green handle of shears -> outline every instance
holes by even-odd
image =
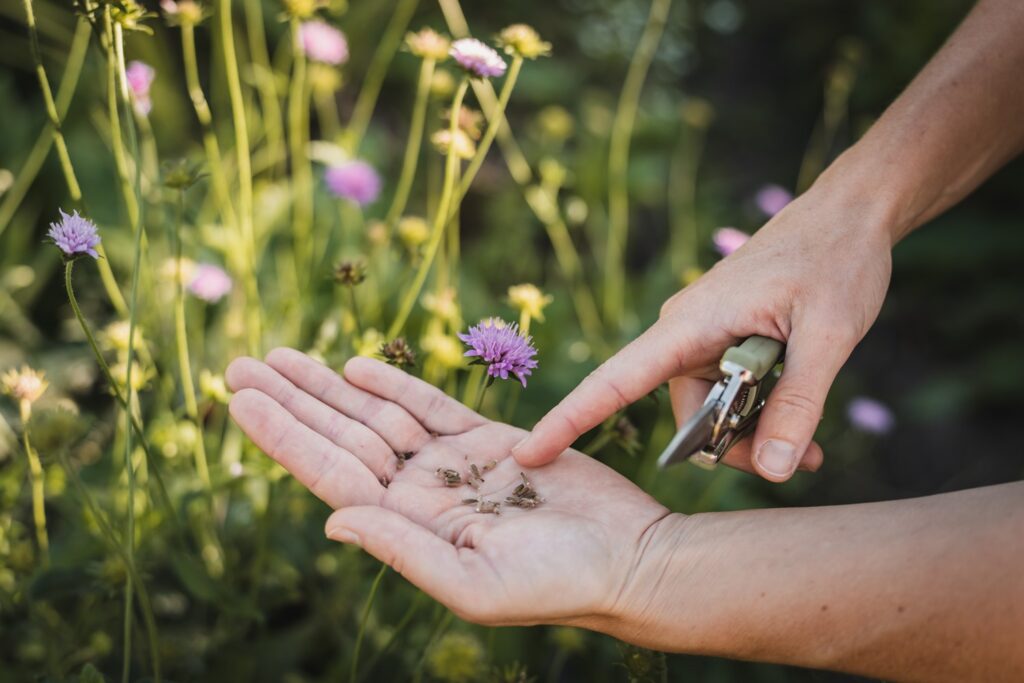
[[[778,363],[785,344],[774,339],[761,336],[751,336],[738,346],[730,347],[722,357],[722,361],[736,364],[748,370],[760,381]]]

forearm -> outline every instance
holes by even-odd
[[[832,192],[846,193],[853,202],[869,201],[887,213],[885,223],[894,243],[924,222],[948,209],[1024,148],[1024,88],[1020,85],[1024,64],[1024,4],[1016,0],[981,0],[948,41],[859,142],[845,152],[822,176],[817,184]]]
[[[655,530],[630,587],[625,593],[630,604],[609,631],[618,637],[653,648],[841,670],[896,680],[1024,680],[1024,653],[1019,644],[1024,625],[1024,486],[1018,483],[909,500],[861,505],[669,517]]]

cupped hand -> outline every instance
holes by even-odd
[[[760,335],[787,342],[783,375],[769,397],[754,436],[729,451],[723,462],[775,481],[788,480],[797,468],[816,470],[824,460],[820,447],[812,441],[829,389],[842,365],[878,315],[888,285],[891,268],[891,239],[883,221],[870,218],[870,207],[842,201],[821,182],[779,213],[736,252],[721,261],[703,277],[668,300],[654,325],[596,370],[536,425],[530,436],[513,450],[517,462],[534,467],[554,460],[583,433],[668,380],[674,414],[680,425],[699,408],[718,375],[717,364],[725,350],[750,335]]]
[[[359,545],[465,619],[488,624],[564,623],[600,629],[634,599],[632,581],[647,544],[669,511],[615,471],[571,449],[551,465],[539,469],[522,468],[510,455],[510,449],[526,435],[522,430],[485,419],[436,388],[393,367],[365,357],[349,360],[342,377],[299,351],[276,348],[263,363],[251,358],[236,359],[227,370],[227,381],[235,392],[230,405],[231,415],[253,441],[335,511],[325,524],[329,538]],[[435,474],[439,467],[465,473],[473,463],[480,468],[496,460],[477,491],[467,485],[449,489]],[[544,502],[532,510],[517,508],[503,502],[521,482],[523,472]],[[502,502],[499,515],[478,512],[462,500],[475,497]],[[400,469],[397,454],[411,454]]]

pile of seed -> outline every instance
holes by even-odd
[[[498,464],[494,459],[479,467],[475,464],[470,464],[466,472],[461,474],[458,470],[447,468],[437,468],[435,474],[443,482],[446,487],[456,488],[466,484],[477,491],[485,481],[482,475],[494,468]],[[524,473],[520,472],[521,481],[503,504],[524,509],[532,509],[544,502]],[[480,513],[500,515],[502,502],[487,500],[479,496],[463,499],[461,504],[474,506],[476,512]]]

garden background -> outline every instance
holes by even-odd
[[[234,2],[233,58],[224,49],[223,2],[208,3],[194,32],[198,74],[222,168],[217,172],[187,83],[182,32],[154,2],[141,17],[120,3],[88,2],[93,24],[58,0],[32,2],[41,55],[82,199],[74,200],[48,122],[23,2],[6,0],[0,11],[0,373],[29,364],[50,381],[27,421],[39,472],[25,452],[23,406],[5,398],[0,406],[0,680],[117,680],[124,665],[124,590],[129,564],[109,543],[121,537],[134,487],[134,567],[149,593],[164,680],[289,681],[368,680],[575,680],[842,681],[852,677],[778,667],[634,651],[602,635],[564,628],[481,628],[456,621],[441,632],[441,609],[392,572],[383,573],[373,604],[365,609],[380,564],[322,536],[327,509],[251,446],[228,420],[221,376],[232,356],[285,343],[313,352],[338,369],[354,352],[376,354],[425,254],[425,236],[441,190],[445,158],[431,145],[454,87],[435,78],[426,92],[423,143],[412,148],[418,166],[402,216],[425,217],[426,224],[392,216],[423,67],[421,57],[398,47],[407,28],[461,35],[463,15],[473,35],[490,42],[507,25],[528,22],[552,45],[551,55],[525,61],[506,108],[512,139],[500,134],[474,180],[402,332],[418,358],[414,371],[461,397],[473,390],[451,333],[487,316],[523,319],[507,294],[509,286],[532,282],[553,300],[530,324],[541,361],[525,392],[505,385],[490,392],[484,412],[528,428],[600,361],[655,320],[662,301],[721,257],[720,226],[754,232],[773,210],[770,201],[805,188],[823,166],[864,131],[941,44],[972,3],[962,0],[832,2],[727,0],[522,0],[506,3],[397,0],[334,0],[316,14],[347,34],[349,55],[339,66],[310,61],[297,89],[290,16],[278,0]],[[1008,418],[1022,379],[1024,163],[1017,159],[959,206],[896,246],[892,287],[880,318],[838,378],[818,435],[827,455],[823,469],[777,486],[738,472],[681,466],[655,477],[654,460],[673,430],[666,396],[657,392],[579,442],[675,510],[686,512],[847,503],[915,496],[1018,479],[1024,474],[1017,421]],[[124,394],[131,307],[111,296],[112,286],[127,298],[139,273],[132,386],[149,452],[127,443],[124,416],[68,302],[60,252],[43,240],[59,209],[77,209],[99,225],[107,259],[75,265],[74,291]],[[123,29],[124,59],[151,65],[150,108],[118,101],[116,63],[108,60],[103,7]],[[360,205],[331,194],[323,170],[356,155],[376,169],[383,184],[378,198]],[[155,673],[145,617],[130,620],[132,681]],[[196,285],[198,263],[225,269],[230,293]],[[41,549],[32,483],[44,492],[48,550]],[[239,102],[247,124],[250,172],[245,174],[237,146]],[[365,282],[346,281],[332,266],[343,259],[366,266]],[[627,227],[625,248],[617,251],[607,235]],[[178,354],[187,319],[188,363]],[[297,209],[308,234],[295,233]]]

